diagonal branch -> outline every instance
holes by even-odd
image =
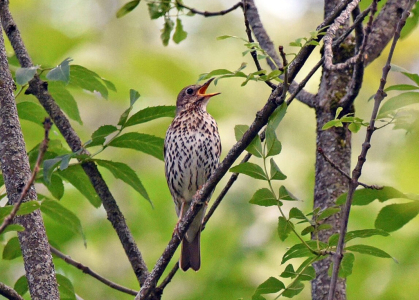
[[[130,231],[125,221],[125,219],[108,187],[102,177],[94,162],[83,162],[82,167],[99,196],[107,213],[108,219],[116,231],[139,282],[142,284],[147,276],[148,272],[146,265]],[[32,94],[36,97],[47,112],[63,136],[73,152],[79,151],[82,147],[81,140],[72,127],[68,119],[61,110],[48,91],[47,86],[47,82],[42,81],[39,76],[35,76],[29,83],[29,87],[25,93]],[[16,24],[9,10],[8,4],[9,0],[0,0],[0,15],[3,28],[7,35],[22,67],[26,68],[34,66],[24,44]],[[82,150],[87,154],[87,150]]]
[[[362,148],[361,153],[358,158],[357,164],[353,170],[345,205],[344,205],[341,219],[339,240],[334,258],[333,270],[328,295],[328,300],[333,300],[338,276],[339,269],[343,256],[344,243],[352,201],[355,190],[359,184],[359,178],[360,178],[363,166],[366,160],[367,153],[371,146],[370,142],[375,129],[375,122],[381,102],[386,96],[384,89],[386,82],[387,76],[391,68],[390,64],[397,43],[400,37],[400,32],[404,25],[406,20],[409,15],[409,11],[405,10],[400,20],[397,24],[397,27],[395,31],[394,37],[387,60],[386,64],[383,69],[379,87],[374,98],[374,105],[370,120],[370,121]]]
[[[193,8],[187,6],[182,3],[178,0],[176,0],[176,5],[179,7],[187,9],[192,12],[192,13],[201,15],[205,17],[220,16],[221,16],[233,11],[239,7],[243,6],[242,5],[242,2],[240,1],[230,8],[228,9],[216,12],[200,11]]]
[[[14,289],[8,286],[1,282],[0,283],[0,294],[10,300],[24,300]]]

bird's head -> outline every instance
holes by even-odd
[[[210,84],[215,78],[212,78],[206,82],[202,85],[191,85],[186,87],[182,89],[177,98],[176,107],[176,114],[178,115],[180,112],[198,107],[199,107],[205,111],[210,98],[221,93],[213,93],[207,94],[205,93],[207,89]]]

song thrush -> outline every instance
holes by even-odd
[[[220,93],[204,94],[213,79],[211,79],[202,85],[191,85],[182,89],[178,96],[176,104],[176,115],[167,131],[164,143],[165,172],[168,185],[175,204],[176,212],[180,220],[184,216],[191,204],[192,198],[196,192],[207,180],[218,165],[221,151],[221,144],[217,124],[211,115],[206,111],[206,107],[211,97]],[[191,224],[182,242],[182,247],[180,259],[180,267],[184,272],[190,268],[196,271],[200,269],[200,236],[202,221],[205,213],[206,205],[204,205]]]

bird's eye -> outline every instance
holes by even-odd
[[[186,91],[186,92],[188,95],[192,95],[194,91],[192,88],[188,88]]]

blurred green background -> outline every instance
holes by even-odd
[[[91,93],[74,91],[84,125],[71,122],[85,143],[100,125],[117,123],[119,116],[129,105],[129,89],[137,89],[142,96],[134,107],[134,112],[149,106],[174,105],[177,94],[184,86],[195,83],[201,73],[223,68],[235,71],[243,62],[248,62],[247,73],[255,70],[250,57],[241,54],[245,49],[239,40],[216,40],[216,36],[229,35],[245,37],[242,11],[239,9],[223,17],[207,18],[199,16],[181,18],[189,37],[178,45],[171,41],[165,48],[160,41],[161,20],[150,20],[145,0],[131,13],[120,19],[115,18],[116,11],[127,1],[105,0],[47,0],[33,1],[13,0],[10,7],[34,64],[51,68],[67,57],[74,58],[73,63],[87,67],[115,84],[118,92],[111,92],[107,101]],[[276,235],[277,209],[252,206],[248,202],[257,188],[265,187],[266,183],[240,176],[207,227],[202,238],[202,269],[198,272],[178,273],[164,292],[163,299],[249,299],[257,286],[271,276],[278,276],[285,268],[280,264],[283,253],[298,240],[293,237],[283,243]],[[171,236],[177,220],[170,194],[165,182],[163,162],[134,150],[108,149],[97,157],[127,163],[138,173],[154,204],[154,209],[135,191],[103,169],[102,173],[127,220],[149,269],[153,267]],[[109,279],[132,289],[140,288],[116,235],[107,219],[103,206],[95,210],[77,190],[68,185],[61,203],[80,217],[87,239],[86,249],[81,238],[45,215],[45,221],[49,237],[67,254]],[[357,255],[353,273],[348,279],[348,299],[413,299],[419,292],[418,219],[387,237],[378,237],[361,242],[383,248],[398,260],[398,264],[391,260]],[[304,211],[310,212],[314,183],[315,119],[314,112],[298,102],[293,102],[277,133],[284,150],[275,160],[288,178],[282,183],[302,201],[295,204]],[[390,185],[404,192],[419,194],[419,134],[392,130],[392,125],[375,133],[361,180],[369,184]],[[265,84],[252,82],[241,88],[242,79],[224,79],[208,90],[222,92],[209,103],[208,110],[217,120],[222,140],[224,157],[235,141],[233,128],[237,124],[249,124],[268,97],[270,90]],[[295,39],[308,36],[322,20],[322,0],[256,1],[264,24],[276,46],[283,45],[287,53],[297,52],[298,48],[287,46]],[[57,271],[72,280],[76,293],[84,299],[130,299],[134,298],[111,289],[59,259],[54,259]],[[385,50],[381,57],[367,68],[362,90],[356,102],[357,116],[368,119],[373,105],[366,100],[377,90],[386,55]],[[413,72],[419,73],[419,51],[419,31],[415,30],[407,39],[400,41],[393,62]],[[375,203],[365,207],[355,207],[351,215],[349,230],[373,228],[375,216],[383,205]],[[21,257],[11,261],[1,260],[0,281],[12,286],[24,271]],[[130,130],[163,136],[171,120],[167,118],[136,126]],[[43,128],[22,120],[28,151],[40,142],[43,136]],[[205,1],[191,0],[184,3],[201,10],[216,11],[231,7],[236,1]],[[353,137],[353,161],[358,157],[365,129]],[[319,81],[319,71],[306,88],[315,94]],[[389,84],[407,82],[398,73],[390,73]],[[303,69],[307,71],[317,62],[319,55],[317,50]],[[295,299],[310,299],[309,284]],[[213,194],[215,198],[227,181],[226,176]],[[13,233],[9,232],[1,243],[0,252]],[[17,101],[34,101],[31,97],[20,95]],[[52,137],[59,138],[58,132],[53,132]],[[292,208],[286,203],[285,210]],[[6,49],[12,54],[11,46]]]

